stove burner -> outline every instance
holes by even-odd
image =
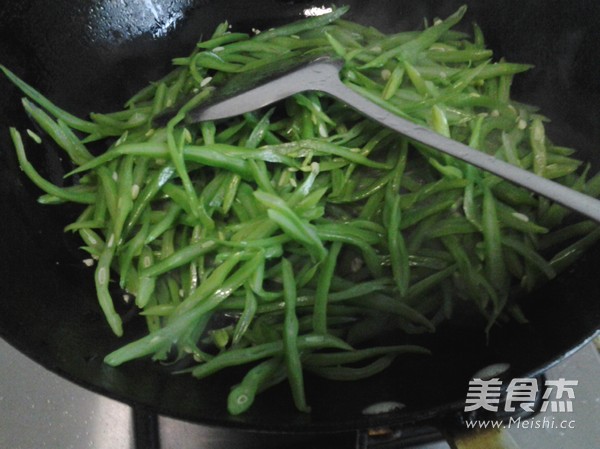
[[[376,448],[449,449],[448,444],[442,441],[438,430],[426,427],[402,429],[373,429],[365,433],[326,434],[317,436],[293,436],[281,434],[262,434],[201,426],[166,417],[153,415],[141,409],[132,412],[130,407],[86,390],[48,371],[35,363],[0,339],[0,448],[22,449],[42,447],[114,449],[226,449],[315,448]],[[546,379],[566,378],[579,381],[575,394],[572,413],[546,411],[533,418],[559,421],[567,418],[574,423],[575,429],[550,429],[510,428],[510,435],[522,447],[597,449],[600,433],[597,421],[600,411],[600,358],[594,345],[590,344],[547,372]]]

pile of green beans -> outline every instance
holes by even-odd
[[[109,287],[116,284],[133,296],[149,334],[105,356],[112,367],[146,355],[160,361],[189,361],[187,372],[200,379],[229,367],[247,365],[248,371],[228,396],[228,410],[234,415],[248,410],[258,393],[287,379],[296,409],[308,412],[303,377],[307,372],[329,379],[352,380],[374,375],[389,366],[399,354],[428,354],[425,348],[410,345],[372,346],[389,332],[430,333],[464,303],[478,308],[489,328],[498,320],[525,319],[514,298],[567,268],[600,234],[596,224],[570,216],[563,207],[383,128],[336,101],[314,92],[296,95],[273,107],[227,120],[190,125],[185,122],[186,108],[203,102],[232,75],[309,52],[334,52],[345,61],[341,79],[350,87],[390,111],[496,157],[594,196],[600,195],[600,176],[588,177],[589,168],[573,157],[573,150],[552,144],[545,134],[546,117],[509,97],[512,78],[530,66],[493,60],[479,28],[474,27],[472,36],[452,29],[466,12],[464,6],[445,20],[436,20],[423,31],[404,31],[390,35],[340,18],[347,8],[256,34],[231,32],[224,22],[187,57],[175,58],[173,71],[135,94],[120,111],[79,119],[58,107],[2,66],[3,73],[24,92],[23,106],[41,132],[67,153],[74,167],[64,187],[51,184],[28,162],[20,132],[10,131],[24,173],[46,193],[38,200],[45,204],[80,203],[83,211],[65,230],[80,235],[92,263],[99,304],[116,336],[124,333]],[[165,127],[157,127],[153,119],[166,109],[186,103]],[[105,145],[106,151],[97,157],[87,148],[92,143]],[[32,141],[40,143],[40,136],[28,129]]]

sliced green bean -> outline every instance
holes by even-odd
[[[399,345],[397,346],[382,346],[343,352],[333,352],[310,354],[305,357],[303,361],[307,366],[316,367],[321,367],[337,365],[341,365],[358,362],[375,357],[382,356],[388,354],[403,354],[407,353],[422,354],[430,354],[430,351],[421,346],[411,345]]]
[[[55,105],[38,91],[15,75],[14,73],[4,66],[0,64],[0,69],[12,82],[16,86],[31,99],[56,117],[62,120],[68,125],[80,131],[91,134],[97,131],[98,128],[96,124],[80,119],[58,107]]]
[[[373,362],[365,366],[356,368],[339,366],[335,367],[308,367],[309,370],[315,374],[326,379],[341,381],[353,381],[370,377],[384,370],[391,365],[396,357],[396,354],[388,354],[377,359]]]
[[[301,360],[298,345],[298,319],[296,315],[296,305],[297,295],[293,269],[292,265],[287,259],[283,259],[281,264],[282,272],[285,307],[285,312],[283,336],[283,346],[284,358],[286,365],[289,383],[295,405],[297,409],[303,412],[309,412],[311,408],[307,405],[304,390],[304,385]]]
[[[251,289],[247,288],[246,292],[244,309],[236,324],[232,339],[232,347],[239,343],[250,326],[257,312],[258,303],[254,294]]]
[[[275,342],[267,343],[248,348],[240,349],[232,349],[197,367],[192,370],[192,375],[198,378],[203,378],[222,369],[247,363],[253,362],[281,354],[283,350],[283,341],[279,340]],[[298,337],[298,349],[300,350],[329,348],[347,350],[352,350],[351,346],[339,339],[330,335],[318,335],[307,334]]]
[[[485,263],[487,275],[492,285],[499,291],[505,291],[508,282],[508,279],[503,258],[502,245],[502,237],[498,219],[497,217],[495,200],[489,188],[485,188],[483,194],[482,230],[484,239]]]
[[[76,164],[81,164],[86,162],[92,158],[91,154],[67,126],[61,121],[57,122],[53,121],[43,110],[37,107],[26,99],[22,99],[22,103],[24,108],[43,130],[50,135],[57,144],[68,154],[70,159]]]
[[[74,192],[60,188],[46,180],[37,172],[33,166],[27,159],[20,133],[14,128],[10,128],[10,134],[17,153],[20,165],[23,170],[26,174],[37,186],[48,194],[58,198],[77,203],[88,204],[93,204],[95,201],[95,195],[91,192]]]
[[[103,250],[99,257],[94,277],[99,303],[107,321],[115,335],[122,336],[123,332],[121,318],[114,309],[114,305],[108,287],[110,280],[110,266],[115,253],[115,236],[110,234]]]
[[[316,334],[327,334],[327,309],[329,290],[337,262],[337,259],[342,247],[342,243],[338,241],[333,243],[327,254],[320,272],[318,278],[313,311],[313,329]]]
[[[240,384],[232,388],[229,394],[227,405],[229,414],[238,415],[248,410],[254,401],[254,399],[260,388],[270,377],[274,375],[277,370],[282,364],[280,358],[274,357],[263,362],[248,371]]]
[[[256,40],[263,41],[267,41],[275,37],[294,35],[314,29],[318,29],[334,21],[339,18],[347,12],[350,7],[347,6],[337,8],[331,12],[326,14],[302,20],[276,28],[262,32],[255,37]]]

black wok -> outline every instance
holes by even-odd
[[[230,385],[237,382],[239,372],[199,381],[187,376],[171,376],[168,368],[148,361],[138,361],[115,369],[103,364],[103,356],[141,333],[143,324],[132,311],[122,310],[130,317],[123,340],[113,337],[97,306],[90,268],[85,267],[75,239],[61,231],[78,210],[68,207],[39,206],[35,200],[39,192],[19,171],[5,126],[30,127],[20,107],[19,94],[5,79],[0,79],[0,278],[0,336],[45,367],[92,390],[151,411],[201,423],[258,430],[301,432],[348,430],[382,425],[399,426],[429,421],[457,423],[463,407],[468,381],[478,369],[497,361],[511,364],[509,375],[522,377],[539,374],[592,337],[600,325],[599,245],[593,248],[574,268],[523,301],[529,325],[506,324],[494,329],[487,344],[481,321],[447,323],[434,335],[411,339],[432,348],[434,355],[428,358],[404,358],[383,374],[359,383],[345,384],[308,379],[307,395],[314,412],[305,415],[295,411],[285,386],[262,396],[248,413],[237,418],[227,415],[225,398]],[[225,18],[238,30],[269,27],[297,19],[304,10],[327,2],[268,0],[170,0],[115,2],[107,0],[4,1],[0,7],[0,61],[65,109],[79,114],[108,111],[121,105],[134,91],[166,72],[171,57],[188,54],[200,35],[208,33]],[[519,77],[514,89],[519,100],[539,105],[553,121],[548,133],[555,142],[579,148],[581,158],[594,162],[597,171],[600,142],[600,28],[600,3],[590,0],[576,2],[532,0],[505,0],[501,1],[472,1],[462,28],[468,31],[471,21],[478,21],[495,53],[513,62],[535,63],[535,69]],[[345,1],[352,6],[349,18],[389,31],[419,28],[424,17],[447,16],[465,1]],[[67,168],[52,147],[28,150],[35,165],[57,184]],[[369,404],[391,400],[407,405],[401,411],[368,418],[360,412]]]

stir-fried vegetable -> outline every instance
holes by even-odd
[[[229,76],[309,52],[335,52],[346,62],[341,77],[348,86],[390,111],[489,154],[592,195],[600,194],[598,176],[589,179],[571,150],[551,144],[544,131],[547,120],[532,107],[510,100],[512,76],[528,69],[526,65],[493,60],[477,27],[473,38],[452,29],[466,12],[464,7],[445,20],[437,20],[422,32],[405,31],[390,35],[341,19],[347,8],[254,35],[229,31],[225,22],[188,57],[174,59],[175,70],[135,94],[121,111],[80,119],[64,111],[2,66],[3,71],[25,94],[24,107],[40,130],[68,155],[73,164],[74,184],[63,188],[46,181],[28,161],[20,132],[10,129],[18,157],[25,174],[46,193],[39,200],[45,204],[80,203],[84,211],[66,230],[79,234],[95,264],[95,280],[99,303],[114,334],[123,335],[122,321],[115,309],[108,285],[115,282],[132,295],[148,326],[148,335],[105,356],[113,367],[139,357],[188,360],[190,373],[200,379],[231,366],[248,365],[248,372],[230,394],[227,407],[233,415],[247,410],[259,392],[287,379],[296,408],[308,412],[303,379],[306,371],[330,379],[347,380],[363,378],[384,370],[401,353],[425,354],[429,351],[417,346],[373,346],[373,341],[391,331],[410,333],[433,332],[439,323],[450,318],[457,303],[477,306],[489,326],[511,314],[523,320],[514,296],[559,273],[600,236],[594,223],[567,218],[567,210],[518,187],[384,129],[349,108],[318,93],[298,94],[272,108],[223,121],[188,125],[184,112],[206,100]],[[155,126],[154,117],[188,100],[164,128]],[[86,145],[102,141],[107,151],[95,157]]]

